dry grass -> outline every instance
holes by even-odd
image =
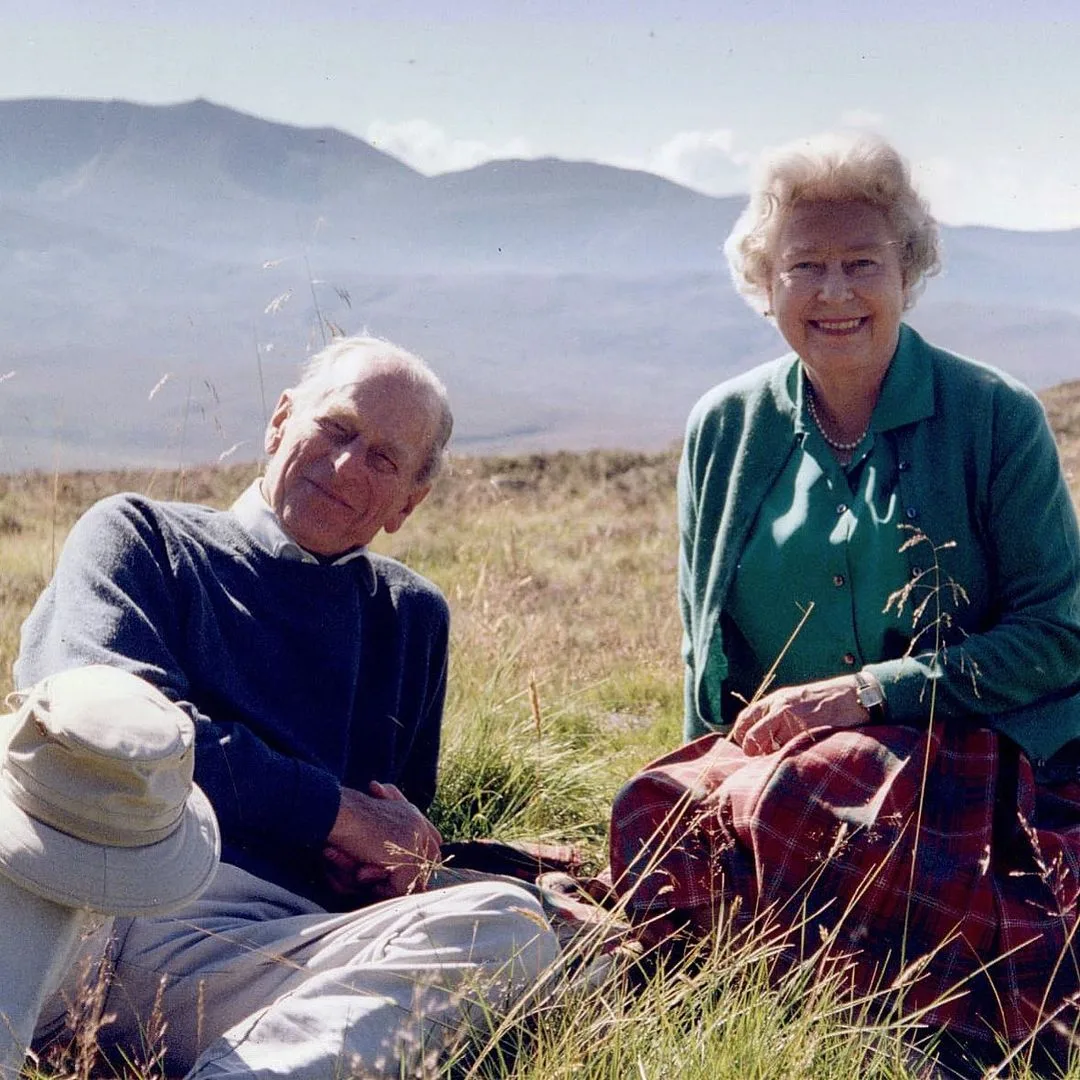
[[[1076,505],[1080,507],[1080,380],[1074,380],[1045,391],[1041,396],[1046,407],[1050,422],[1057,438],[1065,474]]]
[[[616,786],[646,760],[678,743],[681,723],[681,672],[675,582],[677,540],[674,507],[675,450],[662,454],[597,453],[458,460],[402,531],[378,545],[436,581],[450,600],[453,616],[451,685],[438,813],[447,836],[477,834],[570,836],[602,859],[607,805]],[[836,1080],[857,1074],[901,1080],[927,1074],[912,1061],[895,1031],[872,1026],[837,1005],[827,987],[771,986],[757,963],[761,942],[712,955],[696,974],[663,973],[636,994],[585,995],[546,1013],[526,1059],[503,1066],[490,1054],[476,1076],[818,1076]],[[232,465],[170,473],[138,472],[0,475],[0,693],[10,689],[19,625],[49,575],[66,532],[83,509],[105,494],[124,489],[224,506],[252,479],[255,466]],[[1080,507],[1080,380],[1044,394],[1074,500]]]

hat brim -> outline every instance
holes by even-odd
[[[0,792],[0,872],[20,886],[59,905],[125,916],[160,914],[175,910],[198,898],[212,879],[220,857],[220,835],[215,813],[203,792],[193,785],[178,827],[163,841],[139,847],[118,847],[86,842],[33,819]]]

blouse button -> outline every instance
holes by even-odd
[[[837,574],[832,578],[834,586],[838,587],[842,587],[845,583],[845,576],[841,574]]]
[[[842,515],[849,509],[846,503],[841,503],[836,506],[836,511],[838,515]]]
[[[914,519],[918,516],[918,512],[916,508],[912,506],[908,506],[905,511],[906,517],[909,519]]]
[[[856,658],[854,654],[849,652],[843,655],[843,663],[847,666],[854,666],[856,662]]]
[[[910,462],[906,460],[902,460],[898,462],[898,471],[905,472],[909,470],[911,466]]]

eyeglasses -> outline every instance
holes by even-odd
[[[788,288],[794,291],[805,291],[821,288],[838,264],[811,259],[798,261],[779,272],[779,279]],[[839,267],[844,282],[850,287],[873,283],[885,275],[887,268],[883,261],[870,257],[860,257],[840,262]]]

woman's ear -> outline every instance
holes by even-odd
[[[774,308],[773,305],[773,295],[774,291],[773,280],[773,272],[771,262],[767,267],[765,278],[762,284],[764,293],[765,305],[761,313],[766,318],[772,318]]]

